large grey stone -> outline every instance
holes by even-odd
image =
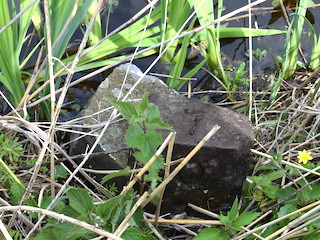
[[[188,99],[182,96],[175,96],[163,94],[150,94],[150,101],[157,105],[164,121],[171,125],[177,133],[173,153],[173,158],[176,159],[186,156],[211,129],[215,125],[220,125],[220,129],[191,160],[166,188],[163,204],[164,210],[177,213],[185,210],[189,211],[191,209],[186,208],[187,203],[192,203],[215,212],[228,209],[233,202],[236,196],[241,194],[242,185],[246,177],[250,160],[250,150],[253,146],[253,132],[251,124],[245,116],[237,113],[229,109],[220,107],[210,103],[205,102],[199,99]]]
[[[215,125],[220,125],[220,129],[193,158],[166,188],[162,207],[163,212],[178,213],[188,209],[186,204],[191,203],[213,211],[227,210],[236,196],[241,194],[241,188],[246,176],[250,159],[250,150],[253,144],[253,135],[251,123],[246,117],[231,110],[214,105],[198,99],[188,99],[167,88],[163,82],[155,77],[147,76],[138,86],[129,99],[140,99],[145,91],[150,92],[150,101],[159,107],[161,115],[166,123],[171,124],[177,133],[173,155],[173,160],[186,156],[211,129]],[[110,106],[105,97],[117,99],[128,65],[123,65],[113,71],[113,73],[100,86],[88,105],[81,114],[85,116],[91,115]],[[124,120],[111,125],[96,151],[119,151],[126,147],[124,135],[128,125]],[[119,153],[93,157],[88,163],[95,169],[113,169],[122,168],[128,164],[129,154],[128,149]],[[127,92],[142,74],[136,66],[130,65],[131,70],[124,86],[123,95]],[[87,137],[76,142],[71,148],[73,153],[79,153],[84,151],[86,145],[91,145],[96,138]],[[111,112],[104,112],[86,120],[84,124],[93,125],[107,120]],[[125,183],[125,180],[118,182],[118,187]],[[163,131],[163,136],[167,136],[168,132]]]

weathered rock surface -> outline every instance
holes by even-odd
[[[228,109],[216,106],[198,99],[188,99],[182,96],[174,96],[162,94],[150,94],[150,101],[157,105],[164,121],[171,125],[177,133],[173,153],[173,158],[176,159],[186,156],[211,129],[215,125],[222,127],[191,160],[169,185],[166,189],[163,204],[164,209],[180,212],[186,209],[187,203],[191,203],[208,209],[214,211],[226,210],[233,202],[236,196],[241,194],[241,188],[246,176],[250,159],[250,150],[253,145],[252,137],[253,133],[251,124],[246,117]]]
[[[140,78],[143,74],[137,66],[128,63],[119,66],[100,84],[96,92],[87,105],[80,113],[81,116],[92,116],[84,119],[83,122],[87,129],[94,133],[99,134],[103,125],[102,123],[108,120],[112,112],[110,108],[112,106],[107,100],[107,98],[116,99],[122,99]],[[128,125],[126,121],[122,119],[122,121],[113,123],[109,126],[95,152],[103,152],[101,151],[112,152],[121,151],[116,153],[100,156],[92,157],[88,163],[93,169],[116,169],[123,168],[128,165],[128,160],[129,150],[121,150],[127,147],[124,136]],[[144,92],[153,93],[160,92],[170,94],[178,94],[177,92],[171,89],[160,79],[152,76],[146,75],[134,89],[127,99],[128,101],[139,100],[143,96]],[[87,145],[91,146],[95,142],[96,138],[94,137],[85,137],[87,138],[82,138],[71,144],[70,150],[72,154],[79,154],[84,152]],[[71,138],[76,139],[79,135],[74,134]],[[130,73],[127,75],[128,68]]]
[[[163,212],[179,213],[185,210],[189,202],[213,211],[226,210],[232,203],[235,197],[241,193],[241,188],[246,176],[250,159],[250,150],[253,144],[253,134],[251,124],[246,117],[228,109],[216,106],[198,99],[188,99],[167,88],[161,80],[148,76],[131,95],[130,99],[140,99],[145,91],[150,93],[150,101],[159,107],[161,115],[166,123],[170,124],[176,130],[177,134],[173,154],[173,160],[186,156],[211,129],[215,125],[220,125],[220,129],[193,158],[166,188],[164,200],[162,205]],[[126,64],[115,70],[100,86],[95,95],[82,113],[83,116],[91,115],[110,106],[105,97],[117,98],[128,65]],[[111,124],[97,151],[107,151],[120,150],[125,147],[124,134],[128,124],[124,120],[115,124]],[[91,158],[89,164],[95,169],[112,169],[121,168],[128,164],[129,151],[122,151],[121,153]],[[142,74],[136,66],[131,65],[131,71],[124,86],[124,95]],[[89,137],[76,142],[71,148],[73,154],[83,152],[86,144],[91,145],[96,138]],[[84,124],[91,125],[107,120],[111,112],[104,112],[86,120]],[[165,138],[168,132],[163,131]]]

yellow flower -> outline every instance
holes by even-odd
[[[311,157],[311,152],[307,152],[305,149],[302,151],[298,151],[298,156],[297,158],[299,159],[299,163],[303,162],[303,164],[306,164],[308,161],[313,159],[312,155]]]

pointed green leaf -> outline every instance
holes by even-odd
[[[123,176],[127,176],[129,174],[130,168],[128,165],[126,168],[125,166],[125,168],[113,173],[109,174],[104,177],[103,178],[101,182],[101,184],[103,184],[109,180],[116,177]]]
[[[234,221],[237,217],[238,213],[238,199],[236,196],[236,199],[235,199],[231,209],[228,214],[229,219],[230,221]]]
[[[154,129],[160,129],[173,130],[172,126],[169,125],[164,122],[163,121],[160,117],[157,117],[150,120],[147,120],[145,123],[146,127]]]
[[[130,118],[135,115],[139,115],[138,114],[136,110],[136,105],[133,105],[135,104],[129,102],[117,101],[113,99],[107,99],[121,114],[126,120],[130,121]]]
[[[141,100],[137,106],[139,113],[139,115],[143,113],[147,108],[149,104],[148,98],[148,94],[149,93],[145,92]]]
[[[231,225],[231,228],[235,230],[240,231],[242,230],[241,226],[245,226],[251,223],[260,215],[259,213],[247,212],[242,212]]]
[[[126,142],[129,147],[135,148],[139,148],[140,146],[137,142],[137,138],[144,133],[142,129],[138,123],[132,123],[128,128],[125,134]]]
[[[225,232],[223,232],[217,228],[205,228],[207,229],[202,229],[198,235],[192,240],[207,240],[211,239],[218,240],[228,240],[230,239],[229,235]]]
[[[92,199],[91,197],[85,189],[81,189],[71,188],[71,189],[67,191],[66,195],[68,196],[70,204],[70,206],[82,215],[86,215],[89,213],[87,212],[92,212],[95,207],[92,201]]]
[[[143,152],[149,153],[150,151],[153,155],[154,154],[157,148],[162,142],[162,135],[159,133],[151,129],[147,129],[146,132],[137,136],[136,141],[138,145],[140,150]]]
[[[96,214],[98,214],[103,220],[108,221],[109,221],[110,218],[115,210],[115,209],[117,206],[121,201],[122,195],[120,195],[118,196],[113,198],[102,204],[99,204],[96,209]]]

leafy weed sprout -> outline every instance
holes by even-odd
[[[216,6],[210,1],[190,0],[186,1],[162,0],[158,6],[155,0],[150,3],[130,20],[111,32],[102,30],[102,15],[97,10],[104,5],[102,0],[75,1],[43,0],[43,9],[50,14],[45,16],[39,1],[35,0],[19,1],[0,1],[0,83],[9,90],[10,96],[1,95],[14,112],[0,117],[0,178],[1,182],[0,205],[1,218],[0,239],[98,239],[103,237],[111,239],[159,239],[170,238],[173,231],[177,238],[204,240],[211,239],[296,239],[311,240],[320,238],[319,225],[320,194],[319,161],[319,63],[319,36],[305,17],[309,8],[317,5],[312,1],[298,1],[293,14],[288,16],[291,22],[286,30],[241,28],[223,28],[220,22],[244,11],[267,0],[258,0],[228,15],[223,15],[223,1],[219,0]],[[148,192],[140,196],[132,190],[120,191],[113,185],[105,187],[87,174],[83,165],[95,149],[90,147],[80,166],[64,151],[59,132],[75,131],[70,126],[82,127],[76,119],[63,124],[57,121],[69,88],[122,62],[156,54],[165,61],[174,62],[167,85],[179,90],[186,83],[184,79],[193,77],[201,69],[206,68],[227,92],[229,100],[234,100],[233,92],[239,90],[239,85],[252,86],[248,66],[244,63],[239,64],[233,75],[227,72],[221,57],[220,42],[222,38],[246,38],[287,33],[283,57],[276,63],[277,73],[265,81],[274,81],[268,88],[246,94],[247,98],[232,102],[227,100],[222,103],[250,116],[253,123],[256,144],[252,150],[254,160],[250,167],[250,172],[243,187],[243,196],[235,200],[229,211],[216,213],[196,208],[211,220],[174,217],[167,219],[145,212],[143,207],[149,199]],[[138,105],[110,100],[130,125],[126,138],[128,146],[135,149],[134,157],[144,167],[163,141],[156,129],[170,129],[159,117],[159,112],[148,102],[146,94]],[[309,64],[311,72],[303,70],[298,71],[298,48],[301,42],[304,22],[308,24],[312,37],[312,49]],[[151,189],[159,189],[152,196],[159,195],[161,182],[158,172],[164,166],[160,157],[151,167],[144,179],[152,183]],[[199,47],[200,62],[191,70],[183,73],[190,45]],[[83,23],[83,38],[76,54],[68,50],[73,35]],[[136,171],[126,168],[103,178],[103,183],[116,176],[132,174],[135,182]],[[249,61],[261,59],[267,51],[248,49]],[[30,59],[38,59],[36,64],[31,70],[26,67]],[[73,74],[89,70],[89,74],[77,78]],[[29,35],[30,25],[35,27],[36,35]],[[49,118],[50,122],[39,122],[38,118]],[[270,5],[281,5],[283,1],[273,1]],[[52,98],[52,109],[45,100]],[[59,100],[54,102],[54,95],[59,93]],[[158,228],[152,226],[153,221],[158,223]],[[54,193],[50,186],[54,186],[58,191]],[[36,45],[27,45],[30,39]],[[66,167],[65,161],[74,168]],[[182,219],[185,226],[180,226]]]

